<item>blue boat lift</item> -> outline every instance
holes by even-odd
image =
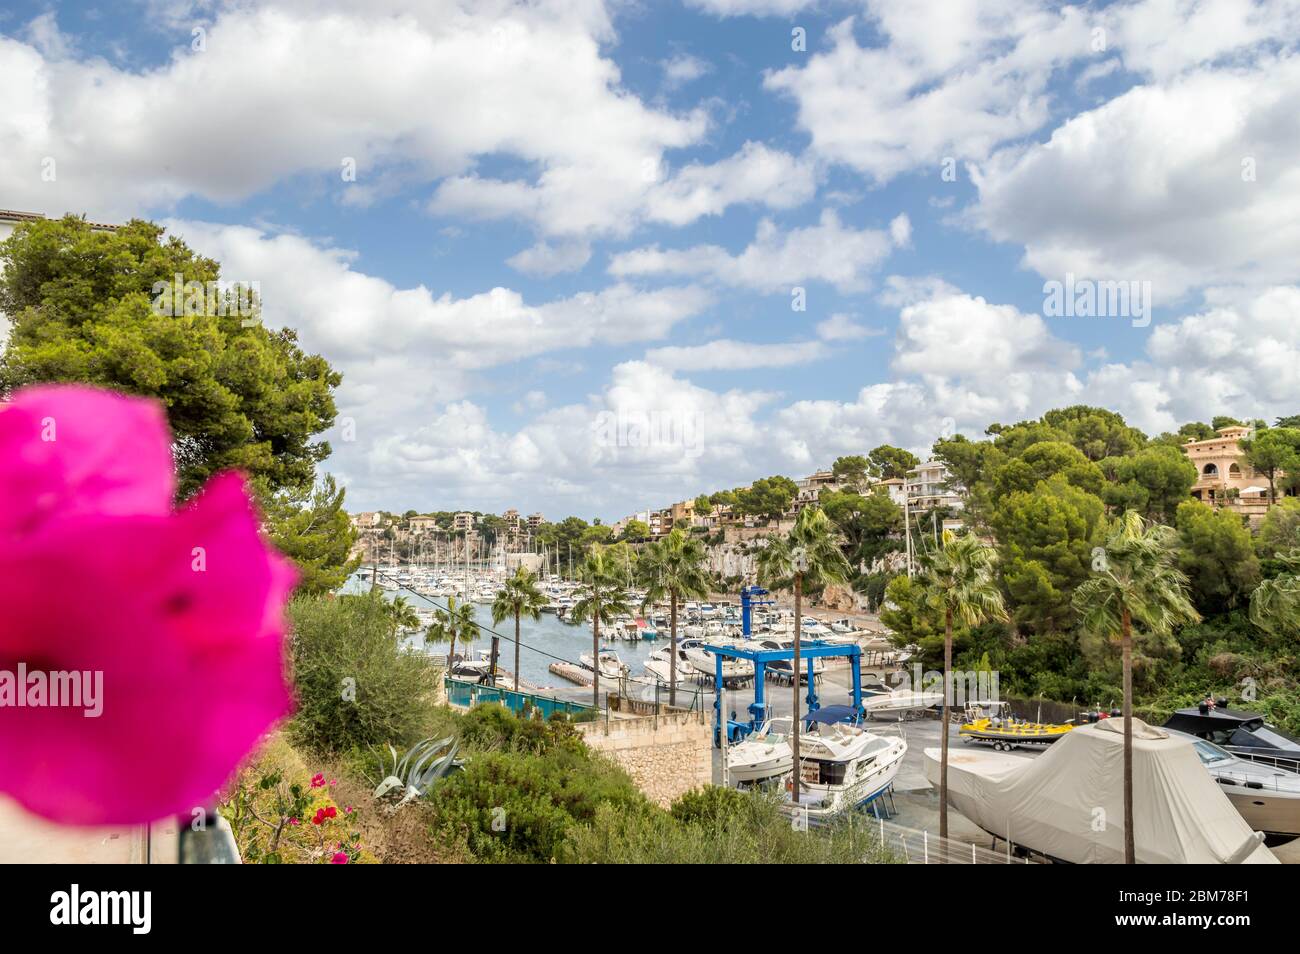
[[[727,740],[732,741],[742,738],[763,725],[768,717],[765,695],[766,670],[769,663],[794,660],[794,648],[783,649],[751,648],[740,646],[721,646],[706,644],[703,648],[715,655],[715,686],[723,687],[722,667],[724,658],[748,660],[754,664],[754,700],[748,708],[751,718],[747,724],[727,719]],[[845,716],[835,721],[859,721],[863,716],[861,677],[861,648],[857,645],[832,644],[823,640],[810,639],[800,641],[800,657],[807,660],[807,702],[809,714],[814,713],[820,708],[814,677],[815,659],[830,657],[849,657],[852,676],[851,703],[848,707],[831,707],[835,709],[847,709]],[[725,715],[721,710],[722,690],[715,700],[715,744],[721,740],[721,726]],[[795,717],[808,719],[795,712]]]

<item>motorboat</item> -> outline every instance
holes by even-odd
[[[774,660],[766,663],[767,672],[777,678],[789,681],[793,679],[793,659],[788,660]],[[760,649],[773,650],[789,650],[793,648],[793,637],[774,636],[762,639],[759,643]],[[821,657],[812,657],[814,677],[822,675],[825,669],[825,660]],[[799,677],[800,681],[806,683],[808,676],[808,658],[803,658],[800,662],[800,670]]]
[[[979,700],[968,702],[965,707],[965,720],[959,730],[959,736],[966,742],[990,743],[997,750],[1010,750],[1023,746],[1045,746],[1056,742],[1075,727],[1074,723],[1047,724],[1017,719],[1011,714],[1009,702],[998,700]]]
[[[938,690],[926,691],[917,691],[901,688],[874,691],[867,695],[865,689],[862,704],[865,713],[870,719],[898,719],[943,704],[943,692]]]
[[[1073,728],[1036,759],[999,752],[960,749],[948,754],[948,803],[985,832],[1048,860],[1071,863],[1122,863],[1124,856],[1124,720],[1111,718]],[[1242,817],[1198,759],[1191,740],[1132,719],[1133,802],[1136,861],[1141,864],[1278,864],[1262,838]],[[937,788],[941,772],[941,750],[936,747],[924,750],[926,778]]]
[[[812,824],[830,820],[849,810],[868,804],[887,790],[895,779],[907,750],[906,740],[899,735],[884,734],[841,722],[822,722],[817,716],[825,710],[819,710],[808,717],[809,729],[800,735],[800,764],[786,788],[792,797],[782,804],[783,810]],[[794,784],[799,784],[799,800],[797,804],[792,800]]]
[[[666,645],[657,649],[648,656],[645,662],[645,670],[660,682],[667,683],[671,682],[671,673],[670,658],[672,651],[670,646]],[[697,676],[697,671],[688,659],[685,651],[679,642],[677,650],[676,677],[679,681]]]
[[[791,726],[790,719],[768,721],[741,741],[730,746],[727,752],[727,772],[731,783],[740,786],[749,786],[781,778],[791,772],[793,763],[791,746],[788,739]]]
[[[1227,708],[1226,700],[1211,701],[1207,700],[1197,707],[1177,710],[1165,724],[1165,728],[1191,734],[1216,744],[1240,758],[1267,763],[1300,772],[1300,741],[1283,732],[1275,726],[1267,723],[1262,715]]]
[[[602,678],[620,679],[628,675],[629,667],[623,663],[617,653],[611,650],[600,651],[598,659],[594,661],[590,652],[579,655],[579,663],[588,670],[598,671]]]
[[[1269,844],[1282,844],[1300,836],[1300,773],[1241,758],[1216,744],[1179,731],[1166,729],[1172,735],[1189,739],[1202,763],[1247,823],[1255,830],[1264,832],[1269,838]]]
[[[684,652],[687,660],[695,670],[708,679],[716,678],[719,657],[706,648],[705,643],[699,639],[690,639],[679,642],[679,646]],[[724,683],[752,679],[754,674],[753,663],[748,660],[722,656],[721,661],[721,670]]]

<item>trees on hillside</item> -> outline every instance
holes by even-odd
[[[221,279],[219,266],[152,223],[134,220],[114,232],[93,231],[84,220],[71,216],[25,224],[0,246],[0,310],[9,316],[11,328],[0,365],[0,395],[27,384],[50,381],[77,381],[162,400],[174,435],[181,497],[190,495],[217,470],[239,467],[273,491],[309,488],[331,448],[319,436],[335,422],[334,392],[342,378],[322,357],[303,352],[292,329],[272,331],[260,323],[260,303],[245,295],[252,317],[240,310],[238,290],[209,295],[204,290]],[[195,285],[201,298],[172,302],[177,274]]]

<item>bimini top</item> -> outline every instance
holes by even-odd
[[[832,705],[822,707],[804,716],[804,722],[809,724],[816,723],[822,723],[829,724],[845,722],[854,723],[858,721],[859,716],[852,706],[846,705]]]

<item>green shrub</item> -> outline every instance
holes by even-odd
[[[381,598],[370,595],[354,597],[302,597],[292,601],[289,610],[292,626],[292,665],[298,705],[289,729],[292,740],[319,752],[341,752],[390,743],[401,748],[434,733],[438,718],[435,705],[438,671],[426,657],[403,649]]]
[[[794,828],[774,797],[713,788],[686,794],[668,812],[647,803],[637,806],[601,806],[590,824],[572,827],[565,840],[559,859],[567,863],[654,864],[889,863],[899,860],[881,848],[872,819],[854,812],[831,825],[804,831]]]
[[[463,838],[477,858],[488,861],[548,861],[556,857],[568,831],[576,825],[591,822],[602,805],[619,811],[639,809],[646,801],[622,769],[590,755],[585,749],[566,745],[552,747],[543,754],[513,751],[491,752],[470,757],[464,769],[435,790],[431,800],[437,814],[439,831],[443,837]]]

